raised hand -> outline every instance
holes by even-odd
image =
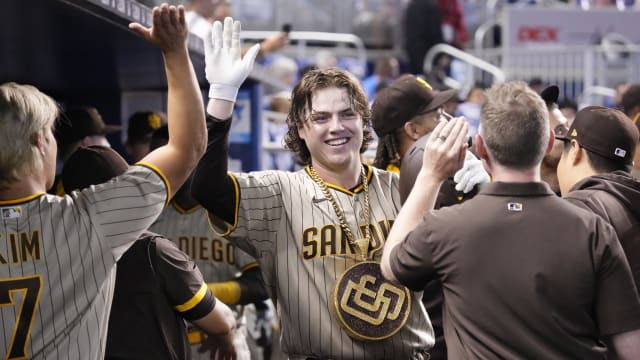
[[[422,171],[426,171],[437,180],[442,181],[463,167],[467,145],[468,123],[462,118],[455,118],[447,122],[442,122],[438,124],[429,137],[425,145],[424,152]]]
[[[263,54],[271,53],[277,51],[281,49],[287,45],[289,41],[289,37],[287,33],[283,32],[280,32],[266,39],[261,42],[261,50]]]
[[[239,21],[234,22],[232,18],[228,17],[224,21],[224,26],[218,21],[214,22],[210,37],[205,37],[205,60],[206,64],[205,69],[206,77],[210,85],[209,98],[214,99],[220,99],[234,102],[237,96],[238,89],[252,70],[255,59],[260,49],[260,45],[256,44],[248,50],[244,57],[241,57],[241,50],[240,37],[241,25]]]
[[[185,22],[184,6],[175,6],[164,3],[159,7],[154,7],[152,11],[153,20],[151,28],[147,28],[138,23],[130,23],[128,27],[136,32],[147,41],[161,49],[163,53],[167,54],[177,50],[186,51],[186,41],[188,34],[188,29]]]

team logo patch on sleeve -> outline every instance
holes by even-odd
[[[3,207],[5,208],[1,208],[2,218],[5,219],[16,219],[21,217],[22,213],[21,207]]]
[[[345,271],[337,280],[332,296],[332,300],[334,311],[341,326],[349,336],[357,340],[372,341],[385,339],[394,335],[406,324],[411,308],[411,293],[408,288],[390,283],[384,279],[380,271],[379,263],[371,261],[364,261],[356,264]]]

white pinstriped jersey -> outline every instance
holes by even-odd
[[[162,213],[149,230],[163,235],[177,244],[179,248],[193,259],[203,275],[205,282],[220,282],[234,279],[238,273],[256,265],[258,261],[223,238],[215,235],[209,224],[206,210],[200,206],[187,210],[180,208],[175,202],[171,202],[170,206],[164,209]],[[244,349],[238,352],[243,354],[248,351],[243,327],[237,334],[238,348]],[[197,352],[201,344],[191,344],[191,354],[193,359],[210,359],[209,352],[201,354]],[[246,323],[241,313],[236,313],[238,325]]]
[[[167,199],[167,185],[160,174],[144,166],[132,166],[126,173],[105,184],[98,185],[64,197],[42,194],[0,203],[1,224],[0,229],[0,320],[3,330],[0,337],[0,358],[9,359],[28,358],[103,359],[106,340],[107,325],[115,281],[115,262],[133,242],[157,217]]]
[[[236,224],[230,224],[228,238],[258,259],[269,291],[277,306],[282,328],[281,340],[283,351],[291,357],[308,356],[337,359],[411,359],[415,351],[429,349],[434,343],[432,327],[421,301],[421,292],[413,293],[409,320],[398,333],[383,341],[365,342],[353,340],[342,329],[332,313],[330,298],[336,280],[347,268],[355,263],[353,252],[343,240],[338,218],[331,204],[325,197],[319,187],[304,169],[296,172],[267,171],[232,174],[240,190],[240,200],[236,215]],[[398,175],[367,167],[369,182],[373,259],[379,262],[386,237],[400,207],[398,188]],[[363,235],[356,225],[355,214],[358,214],[358,223],[364,225],[363,207],[364,193],[361,186],[351,191],[326,184],[342,209],[353,233]]]
[[[251,265],[256,264],[256,260],[223,238],[215,235],[208,222],[206,210],[200,206],[187,210],[181,209],[175,202],[171,202],[170,206],[164,209],[162,213],[150,228],[150,231],[160,234],[173,241],[179,248],[193,259],[199,268],[206,282],[214,282],[227,281],[235,278],[238,273]]]

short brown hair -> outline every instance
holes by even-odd
[[[538,165],[544,157],[550,135],[549,116],[547,106],[540,96],[523,81],[514,81],[506,83],[495,85],[486,92],[486,102],[482,108],[480,133],[490,153],[496,162],[506,167],[516,169],[526,169]]]
[[[363,121],[363,141],[359,152],[364,154],[372,138],[370,124],[370,112],[366,95],[359,82],[354,76],[343,70],[334,68],[312,70],[307,72],[293,90],[291,107],[288,116],[288,131],[285,137],[286,147],[294,152],[301,164],[307,165],[311,163],[311,155],[305,142],[299,135],[299,129],[305,122],[309,120],[312,103],[312,97],[315,91],[332,87],[346,89],[350,99],[351,108],[360,115]]]

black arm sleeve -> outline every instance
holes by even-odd
[[[241,294],[239,304],[244,305],[265,300],[269,298],[266,289],[260,268],[256,266],[243,272],[236,280],[239,284],[241,289]]]
[[[192,181],[192,195],[204,208],[217,217],[229,223],[233,222],[236,207],[235,200],[235,187],[232,181],[227,174],[227,161],[229,149],[228,137],[231,123],[231,118],[224,120],[219,120],[207,114],[208,141],[207,148],[204,155],[200,160],[196,168]]]

